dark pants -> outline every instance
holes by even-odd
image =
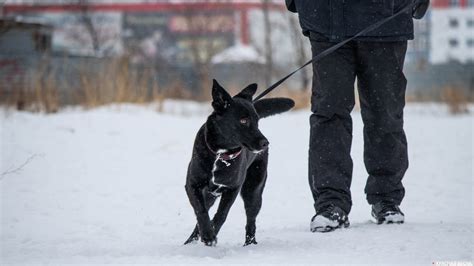
[[[349,214],[352,205],[350,188],[352,176],[353,164],[350,154],[352,138],[352,122],[350,114],[354,106],[354,85],[356,76],[360,100],[361,113],[364,124],[364,162],[369,175],[365,189],[369,204],[374,204],[380,201],[388,201],[399,205],[403,199],[405,191],[401,181],[408,166],[407,143],[403,127],[403,110],[405,103],[406,80],[402,71],[407,45],[407,41],[393,42],[362,42],[354,41],[345,45],[313,65],[312,112],[310,119],[309,181],[314,200],[316,212],[328,205],[337,205]],[[311,41],[313,56],[333,45],[335,43]]]

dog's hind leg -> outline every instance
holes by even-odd
[[[243,199],[247,218],[246,231],[245,241],[244,246],[252,244],[258,244],[255,238],[256,228],[256,218],[261,208],[262,202],[262,195],[266,180],[267,176],[267,166],[268,154],[262,154],[263,157],[253,162],[247,171],[246,179],[242,187],[241,191],[241,195]]]
[[[188,245],[187,244],[195,242],[199,240],[199,229],[197,223],[193,231],[189,237],[184,243],[184,245]]]
[[[199,228],[197,223],[193,231],[186,241],[185,240],[184,245],[195,242],[199,240]],[[208,194],[207,195],[204,199],[205,203],[205,206],[208,212],[210,208],[211,208],[217,198],[217,197],[209,193],[206,193],[207,191],[206,189],[204,193]]]

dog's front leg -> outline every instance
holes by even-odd
[[[201,241],[205,243],[208,246],[212,246],[216,245],[217,241],[215,232],[209,217],[208,210],[206,206],[203,194],[203,190],[199,187],[186,185],[186,191],[191,204],[194,210],[196,216],[199,229],[199,233],[201,237]]]
[[[214,195],[210,193],[205,189],[203,190],[206,209],[208,212],[216,200],[217,197]],[[188,244],[196,241],[199,240],[199,227],[197,223],[193,231],[189,237],[185,242],[184,245],[186,245]]]
[[[218,209],[212,221],[215,231],[216,235],[217,235],[221,227],[225,221],[227,217],[229,211],[237,196],[239,192],[238,188],[234,189],[227,189],[222,193],[222,197],[219,204]]]

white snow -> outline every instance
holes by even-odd
[[[309,110],[293,112],[261,120],[260,127],[270,142],[269,174],[262,209],[257,221],[257,246],[243,247],[245,219],[242,200],[236,201],[218,237],[217,247],[206,247],[200,243],[187,246],[182,245],[195,226],[195,217],[184,190],[185,176],[196,132],[205,120],[208,106],[198,107],[176,102],[163,109],[174,110],[170,113],[157,113],[156,107],[114,106],[85,111],[73,109],[50,115],[0,110],[0,139],[1,143],[0,178],[0,264],[119,264],[251,264],[370,264],[430,264],[436,261],[473,261],[473,115],[451,116],[444,111],[444,107],[419,105],[407,107],[405,124],[409,142],[410,166],[405,178],[406,196],[401,208],[406,217],[404,225],[377,225],[370,221],[370,206],[366,203],[363,191],[367,174],[363,165],[362,123],[359,112],[354,112],[354,139],[353,143],[354,175],[352,188],[353,208],[349,216],[351,227],[329,233],[311,233],[308,228],[314,211],[307,178],[308,122]]]
[[[243,63],[247,62],[260,63],[264,63],[264,58],[257,51],[254,47],[242,44],[238,44],[228,48],[214,56],[211,61],[213,64],[226,63]]]

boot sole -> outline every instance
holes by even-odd
[[[311,230],[313,232],[326,233],[334,231],[337,229],[346,228],[348,228],[350,225],[349,221],[348,221],[343,224],[336,227],[327,226],[323,227],[316,227]]]
[[[373,222],[379,225],[382,224],[404,224],[404,221],[392,221],[378,220],[374,219]]]
[[[402,216],[403,218],[402,220],[390,220],[392,219],[387,220],[386,217],[377,218],[372,212],[373,222],[379,225],[382,224],[402,224],[404,223],[404,216]]]

